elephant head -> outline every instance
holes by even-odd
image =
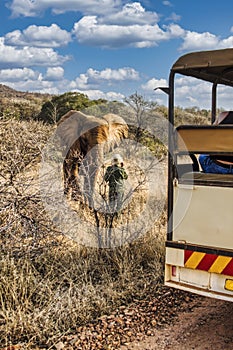
[[[103,163],[103,156],[104,152],[110,150],[120,143],[120,141],[128,136],[128,127],[123,118],[115,114],[105,114],[102,119],[94,116],[86,115],[79,111],[71,110],[60,119],[57,126],[57,133],[65,150],[64,153],[64,162],[63,166],[64,174],[64,187],[65,193],[74,193],[74,191],[79,191],[79,173],[81,168],[84,176],[84,192],[90,201],[95,185],[98,168],[101,163]]]

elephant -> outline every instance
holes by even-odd
[[[101,118],[84,114],[82,111],[71,110],[64,115],[63,115],[57,124],[57,134],[59,137],[64,148],[63,174],[64,180],[64,193],[74,198],[77,193],[81,194],[79,183],[79,176],[80,174],[84,175],[84,196],[88,199],[89,205],[92,200],[92,196],[96,181],[99,166],[103,163],[104,152],[109,151],[119,144],[123,138],[127,138],[128,134],[128,126],[124,119],[118,115],[110,113],[105,115]]]

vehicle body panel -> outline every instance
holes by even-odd
[[[216,118],[217,94],[217,86],[221,84],[233,87],[233,49],[211,51],[195,52],[180,57],[172,66],[169,78],[169,87],[165,90],[169,95],[169,151],[168,174],[168,218],[166,248],[165,277],[165,285],[199,294],[224,300],[233,301],[233,174],[205,174],[201,172],[194,160],[197,154],[233,155],[233,125],[216,126],[212,124]],[[174,110],[175,80],[176,74],[186,75],[212,83],[211,102],[211,125],[182,125],[175,128],[175,114]],[[183,156],[189,156],[193,161],[192,165],[180,164],[179,160]]]

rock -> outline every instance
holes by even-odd
[[[64,349],[65,345],[63,342],[60,342],[55,345],[56,350],[60,350]]]

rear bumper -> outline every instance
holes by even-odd
[[[220,299],[222,300],[233,301],[233,258],[226,255],[219,255],[181,249],[167,247],[166,250],[165,279],[165,285],[171,287],[187,291],[201,295]]]

